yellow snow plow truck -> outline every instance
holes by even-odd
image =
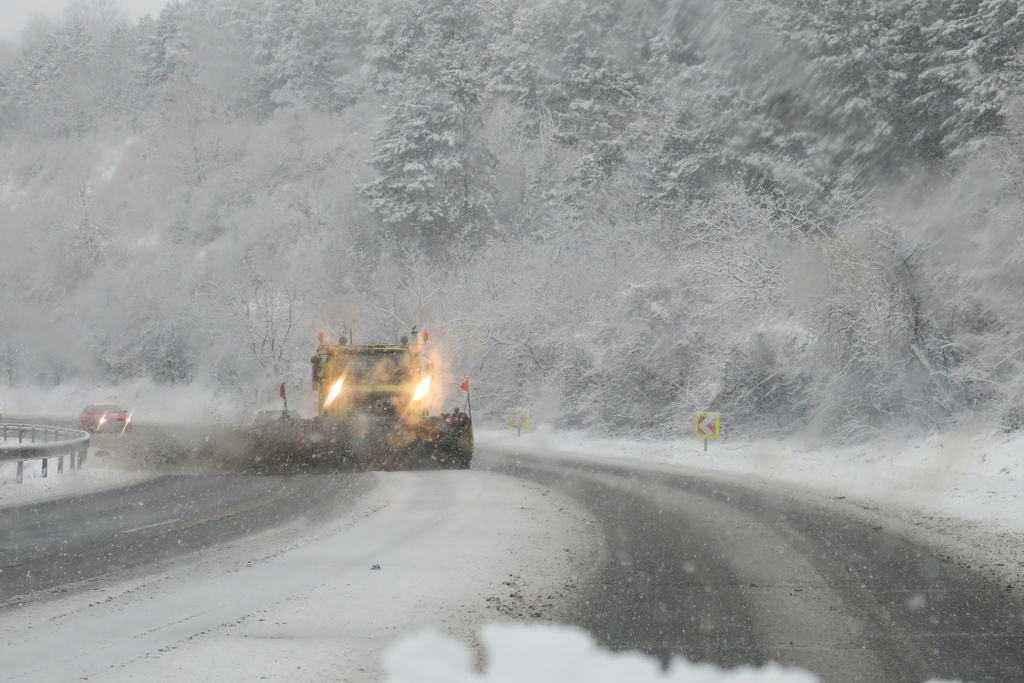
[[[337,344],[320,343],[311,359],[313,387],[318,397],[318,415],[300,427],[304,447],[315,461],[345,469],[370,470],[395,470],[431,468],[468,469],[473,453],[473,429],[471,415],[455,407],[452,413],[428,414],[435,367],[424,352],[428,332],[416,333],[414,329],[412,340],[404,336],[399,344],[350,344],[342,337]]]

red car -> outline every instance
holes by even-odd
[[[113,404],[86,405],[79,417],[79,426],[90,433],[105,432],[123,433],[132,431],[132,424],[129,412]]]

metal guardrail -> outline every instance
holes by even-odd
[[[79,468],[84,464],[90,440],[89,433],[81,430],[41,425],[0,423],[0,461],[17,461],[16,483],[22,483],[23,477],[24,462],[28,460],[42,460],[42,476],[46,477],[48,473],[48,460],[54,457],[58,458],[58,473],[64,472],[64,457],[70,456],[70,469]]]

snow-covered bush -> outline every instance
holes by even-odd
[[[724,366],[718,392],[712,401],[711,408],[727,415],[743,432],[779,431],[790,433],[804,426],[809,410],[810,389],[813,381],[812,335],[798,327],[779,324],[762,327],[746,338],[739,341],[730,351]]]

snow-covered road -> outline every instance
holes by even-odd
[[[12,680],[69,680],[88,675],[93,680],[324,680],[383,681],[382,653],[402,637],[425,629],[446,632],[481,658],[479,627],[486,623],[536,615],[559,621],[546,596],[569,595],[595,553],[596,540],[588,515],[575,503],[543,487],[479,471],[379,474],[379,486],[339,519],[324,527],[296,524],[159,567],[153,575],[129,575],[64,595],[40,596],[0,615],[1,671]],[[701,468],[703,476],[758,481],[856,517],[861,516],[948,554],[952,562],[1005,583],[1008,598],[1021,595],[1023,446],[1018,440],[950,435],[842,450],[801,447],[796,443],[715,443],[706,456],[691,442],[660,443],[597,439],[586,435],[540,431],[517,439],[513,433],[482,431],[477,440],[491,449],[571,455],[575,459],[627,462],[641,469]],[[87,471],[14,486],[0,470],[0,507],[72,491],[78,493],[137,479],[140,474],[120,472],[111,459],[93,458]],[[487,662],[525,659],[519,646],[536,646],[534,636],[489,629]],[[427,649],[448,655],[433,663],[454,681],[462,667],[457,645],[433,640]],[[593,663],[606,656],[563,630],[545,635]],[[427,680],[410,678],[407,659],[389,663],[392,681]],[[767,671],[757,681],[805,680],[796,675]],[[406,653],[424,658],[414,639]],[[557,652],[550,652],[552,670],[559,670]],[[467,672],[462,680],[492,680]],[[635,680],[662,680],[659,672]],[[730,680],[714,677],[670,680]],[[576,660],[573,670],[588,670]]]
[[[547,610],[554,597],[572,588],[575,575],[593,547],[585,516],[572,502],[534,486],[489,473],[469,472],[378,474],[379,485],[339,519],[320,529],[293,525],[162,567],[157,573],[125,579],[66,597],[41,596],[5,613],[0,621],[4,680],[91,680],[132,681],[236,680],[372,681],[382,679],[381,652],[393,639],[427,628],[440,629],[470,643],[484,623]]]

